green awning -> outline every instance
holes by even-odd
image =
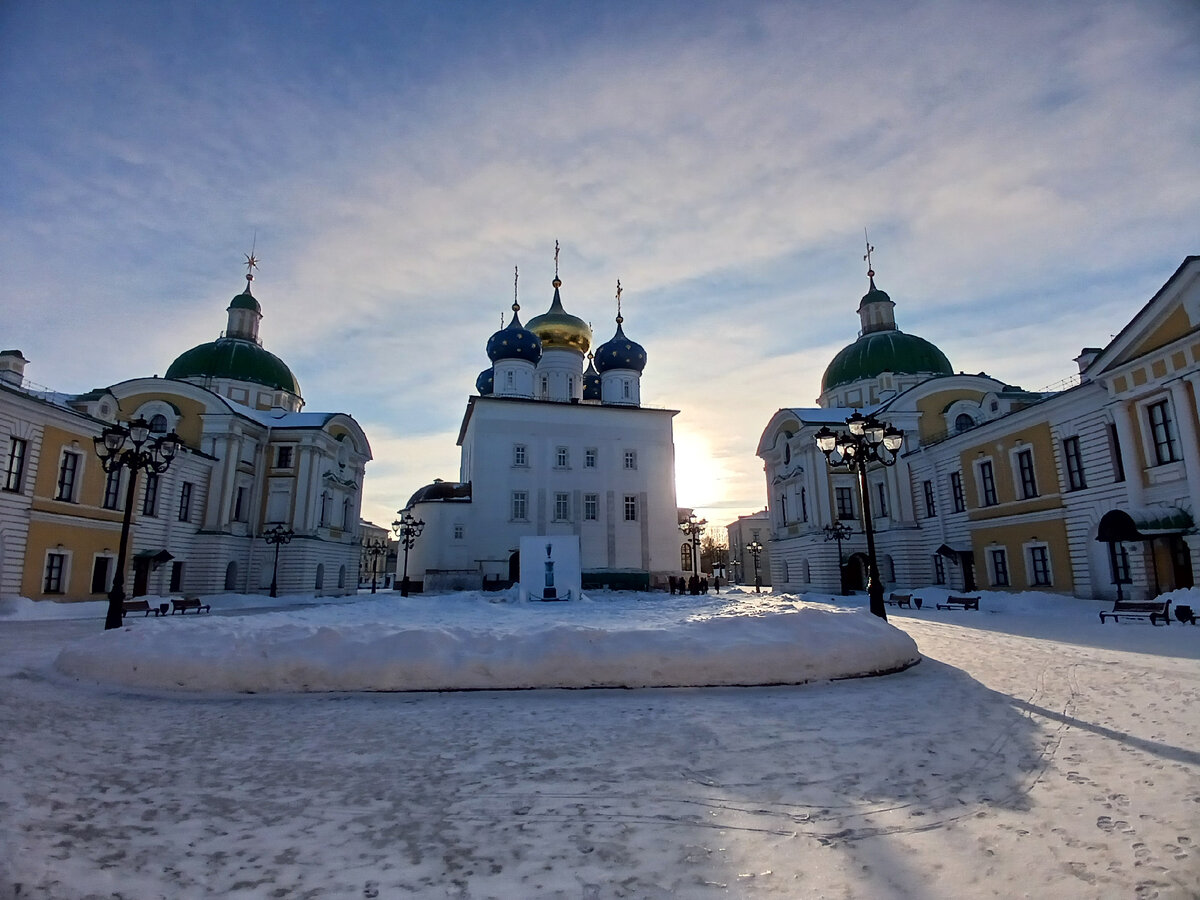
[[[1103,516],[1099,522],[1096,539],[1101,542],[1135,542],[1149,540],[1155,537],[1190,532],[1194,526],[1191,514],[1177,507],[1162,506],[1111,510]]]

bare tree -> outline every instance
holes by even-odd
[[[715,526],[709,526],[700,538],[701,571],[712,573],[715,566],[728,567],[728,546],[725,529]]]

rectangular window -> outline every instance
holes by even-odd
[[[460,523],[456,523],[453,527],[453,538],[456,540],[463,540],[465,533],[464,525]]]
[[[1032,450],[1024,449],[1017,452],[1017,459],[1022,495],[1023,499],[1030,499],[1038,496]]]
[[[289,446],[279,446],[276,450],[276,468],[283,469],[291,469],[293,460],[293,447]]]
[[[1147,408],[1150,424],[1156,464],[1163,464],[1179,460],[1177,443],[1175,435],[1174,424],[1168,402],[1164,400],[1151,404]]]
[[[945,558],[940,554],[935,554],[933,559],[934,563],[934,583],[941,585],[946,584]]]
[[[835,497],[837,514],[838,520],[854,520],[853,496],[851,488],[847,487],[835,487]]]
[[[44,578],[43,593],[63,593],[64,574],[66,559],[66,555],[59,553],[48,553]]]
[[[246,510],[246,490],[244,486],[237,486],[235,493],[233,512],[233,521],[240,522],[245,521],[244,517]]]
[[[1030,548],[1030,557],[1032,581],[1035,586],[1047,586],[1051,584],[1048,548],[1044,546],[1035,546]]]
[[[1127,549],[1122,543],[1114,542],[1109,544],[1110,550],[1110,565],[1112,576],[1112,584],[1127,584],[1131,583],[1129,558]]]
[[[527,459],[526,446],[523,444],[513,444],[513,466],[523,467],[527,465]]]
[[[97,556],[94,561],[90,592],[94,594],[107,593],[111,586],[111,580],[108,575],[110,565],[113,561],[111,557]]]
[[[143,516],[154,517],[157,515],[157,500],[159,484],[159,477],[157,473],[153,472],[148,472],[146,476],[145,489],[142,512]]]
[[[993,582],[994,586],[1007,586],[1010,584],[1007,564],[1006,551],[1003,549],[994,549],[990,551],[993,573]]]
[[[1116,482],[1124,482],[1126,478],[1124,468],[1120,442],[1115,424],[1110,423],[1108,426],[1108,433],[1114,480]]]
[[[569,449],[563,445],[556,448],[556,462],[555,464],[557,468],[569,468]]]
[[[637,499],[636,495],[624,495],[624,521],[637,521]]]
[[[998,504],[992,464],[991,461],[985,461],[979,464],[979,473],[981,484],[982,501],[984,506],[993,506]]]
[[[950,477],[953,506],[953,512],[960,513],[965,511],[965,499],[964,495],[962,477],[960,472],[953,472]]]
[[[174,561],[172,564],[169,587],[169,591],[176,592],[182,590],[184,564],[180,561]]]
[[[801,487],[800,492],[801,514],[801,520],[804,522],[808,522],[808,517],[806,493],[806,488]]]
[[[190,516],[192,492],[192,484],[188,482],[182,482],[180,490],[180,495],[178,511],[178,520],[184,522],[190,521]]]
[[[71,452],[65,452],[63,455],[58,476],[56,493],[54,499],[63,501],[74,502],[75,492],[80,456]]]
[[[637,470],[637,450],[624,450],[624,468],[628,470]]]
[[[27,447],[26,441],[12,436],[10,440],[10,445],[5,478],[4,490],[11,492],[21,492],[23,488],[23,476]]]
[[[554,517],[555,521],[569,521],[570,503],[570,498],[568,493],[564,492],[555,492],[555,506]]]
[[[526,491],[513,491],[511,497],[511,505],[512,519],[518,521],[527,521],[527,506],[528,496]]]
[[[886,517],[888,513],[886,482],[879,482],[876,484],[877,494],[877,504],[876,517]]]
[[[584,466],[587,468],[595,468],[597,464],[597,450],[594,448],[589,448],[585,450],[585,457]]]
[[[1079,439],[1076,435],[1063,439],[1063,451],[1068,483],[1068,490],[1074,491],[1086,488],[1086,481],[1084,473]]]
[[[931,481],[927,480],[922,483],[926,517],[935,517],[935,507],[933,486]]]
[[[115,510],[118,508],[120,496],[121,468],[117,468],[112,471],[107,473],[103,501],[103,508],[111,510]]]
[[[598,518],[598,494],[590,493],[583,496],[583,518],[587,521],[596,521]]]

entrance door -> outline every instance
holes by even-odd
[[[515,584],[520,581],[520,550],[514,552],[510,555],[509,564],[509,581]]]
[[[143,596],[148,593],[148,580],[150,572],[151,562],[150,557],[140,557],[134,559],[134,580],[132,594],[133,597]]]

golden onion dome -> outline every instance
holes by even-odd
[[[525,327],[540,339],[543,350],[566,349],[586,354],[591,347],[592,335],[590,327],[581,319],[566,312],[562,305],[559,289],[561,281],[556,277],[552,283],[555,289],[551,307],[547,312],[530,320]]]

